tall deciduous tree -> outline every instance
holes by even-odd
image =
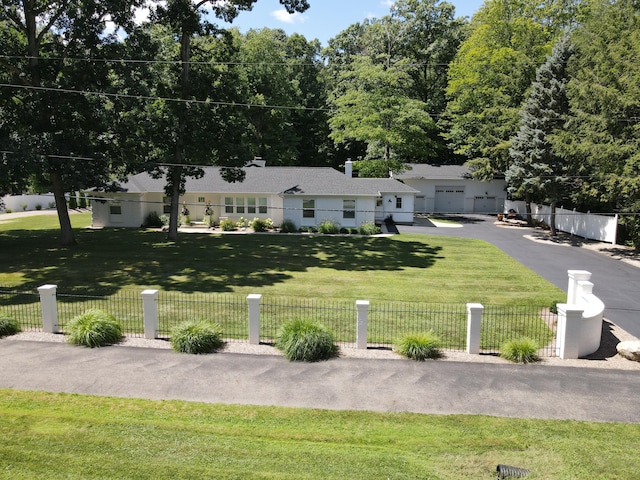
[[[568,161],[553,148],[553,136],[563,129],[569,109],[567,94],[567,65],[573,51],[568,37],[562,37],[553,48],[552,54],[536,73],[536,79],[520,113],[520,129],[511,141],[510,155],[512,162],[506,173],[509,194],[519,197],[524,197],[527,203],[528,222],[532,220],[530,204],[532,200],[549,201],[551,205],[551,219],[550,224],[552,235],[556,235],[555,222],[556,205],[558,201],[569,196],[569,178],[572,168]]]
[[[580,168],[578,173],[582,179],[581,188],[575,190],[574,201],[580,208],[608,212],[615,211],[621,213],[621,221],[626,227],[634,244],[640,249],[640,129],[640,5],[635,0],[592,0],[588,16],[583,25],[571,37],[577,51],[570,65],[569,97],[572,115],[567,134],[557,139],[556,147],[572,159]]]
[[[250,10],[257,0],[227,0],[223,2],[208,0],[203,0],[193,3],[189,0],[168,0],[165,5],[157,6],[154,17],[157,21],[170,28],[179,43],[180,72],[176,82],[178,89],[177,96],[182,102],[174,104],[175,128],[172,144],[173,156],[171,164],[167,169],[166,177],[167,183],[166,190],[171,199],[170,221],[168,232],[168,240],[177,241],[179,205],[179,195],[183,193],[186,176],[190,175],[201,176],[203,170],[189,166],[211,164],[220,160],[211,157],[208,148],[201,149],[201,139],[195,138],[189,128],[189,124],[193,119],[190,107],[194,104],[189,100],[195,100],[191,73],[192,45],[194,38],[218,31],[216,27],[206,20],[207,7],[215,17],[230,22],[243,10]],[[289,13],[305,11],[309,6],[307,0],[279,0]]]
[[[91,58],[109,57],[109,48],[117,39],[106,30],[108,21],[124,27],[130,26],[137,0],[111,1],[78,1],[70,0],[58,2],[4,0],[0,12],[0,22],[5,30],[0,38],[2,44],[4,78],[10,77],[3,87],[2,118],[13,117],[13,125],[7,126],[5,119],[1,128],[5,133],[10,128],[7,158],[17,154],[24,173],[35,175],[39,184],[47,183],[54,195],[61,229],[61,243],[67,246],[76,244],[64,195],[66,191],[99,184],[108,177],[110,160],[104,155],[105,141],[106,99],[99,95],[81,92],[101,92],[109,82],[109,70],[105,62],[91,62]]]
[[[497,173],[504,173],[509,165],[510,138],[516,133],[519,125],[518,112],[535,77],[536,69],[550,52],[552,44],[573,21],[577,13],[580,0],[487,0],[472,20],[470,35],[462,44],[455,59],[450,67],[448,91],[450,101],[441,122],[446,137],[455,152],[465,157],[477,178],[490,179]]]

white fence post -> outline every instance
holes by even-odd
[[[149,339],[153,339],[157,338],[159,325],[157,303],[159,292],[158,290],[148,289],[141,293],[143,300],[144,335],[144,338]]]
[[[567,305],[576,305],[578,300],[578,286],[579,282],[586,281],[590,280],[591,276],[590,272],[582,270],[568,270],[568,276]]]
[[[48,333],[60,333],[58,321],[57,302],[56,294],[57,290],[57,285],[45,285],[38,287],[40,298],[42,317],[43,332]]]
[[[357,316],[357,322],[356,345],[356,349],[367,349],[368,318],[368,311],[370,304],[369,300],[356,300]]]
[[[470,354],[480,354],[480,335],[482,318],[484,307],[482,304],[474,303],[467,303],[468,318],[466,352]]]
[[[255,345],[260,344],[260,304],[262,296],[261,294],[251,294],[247,296],[248,305],[249,339],[249,343]]]
[[[563,359],[575,359],[579,358],[579,354],[581,339],[581,327],[584,310],[574,305],[562,304],[558,304],[557,344],[556,350],[559,357]]]

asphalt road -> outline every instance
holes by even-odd
[[[495,218],[487,216],[467,216],[456,217],[463,224],[462,228],[439,228],[424,226],[399,226],[400,233],[421,233],[481,239],[494,245],[521,263],[566,292],[568,284],[567,270],[585,270],[592,273],[591,281],[594,285],[593,293],[605,303],[605,317],[635,337],[640,339],[640,268],[592,250],[575,246],[538,243],[524,237],[533,231],[528,228],[505,228],[494,225]]]
[[[341,410],[358,410],[436,414],[479,414],[506,417],[640,423],[640,410],[637,405],[637,394],[640,390],[640,377],[636,371],[530,365],[455,362],[341,358],[315,363],[288,362],[282,356],[222,353],[209,355],[179,354],[170,350],[127,347],[84,348],[62,343],[15,341],[0,341],[0,388],[60,392],[119,397],[194,401],[212,403],[299,407]]]

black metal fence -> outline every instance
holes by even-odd
[[[376,303],[372,302],[369,311],[369,319],[368,342],[380,346],[391,347],[395,341],[406,335],[431,332],[439,338],[443,350],[462,350],[466,349],[467,314],[466,305],[431,304],[413,303]]]
[[[37,331],[42,329],[42,317],[39,294],[33,291],[21,291],[13,289],[9,287],[0,287],[0,313],[4,313],[12,318],[17,319],[23,331]]]
[[[408,334],[432,332],[440,339],[443,350],[462,350],[466,349],[467,319],[467,305],[428,304],[399,302],[371,303],[368,310],[368,323],[367,342],[370,347],[390,348],[396,340]],[[225,338],[230,341],[248,342],[248,303],[246,297],[240,295],[167,292],[160,292],[158,298],[158,333],[161,338],[169,337],[172,326],[186,320],[203,318],[220,324]],[[280,297],[263,297],[260,306],[260,340],[265,343],[274,343],[282,324],[295,319],[308,319],[323,324],[334,332],[338,343],[343,346],[352,346],[356,343],[357,310],[355,301]],[[533,306],[485,305],[481,325],[481,353],[498,354],[501,346],[505,341],[526,337],[539,344],[541,356],[555,356],[555,332],[556,316],[546,308]],[[58,322],[62,332],[72,318],[91,308],[102,309],[114,315],[122,323],[124,332],[130,336],[144,336],[143,300],[140,291],[125,290],[111,295],[86,295],[57,292]],[[42,330],[42,316],[38,293],[0,287],[0,311],[18,320],[23,330]]]
[[[263,298],[260,308],[260,333],[261,341],[267,343],[274,342],[282,325],[288,321],[297,320],[310,320],[318,322],[334,332],[338,344],[343,345],[354,344],[356,340],[357,315],[355,301],[322,300],[303,298],[270,298]]]
[[[178,323],[189,320],[205,319],[217,323],[221,326],[224,338],[230,341],[248,341],[248,306],[246,297],[238,295],[208,294],[196,293],[186,294],[171,292],[160,292],[158,299],[158,312],[159,322],[158,333],[161,338],[169,337],[171,328]]]

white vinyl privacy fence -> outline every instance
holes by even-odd
[[[561,231],[585,238],[615,244],[617,239],[617,233],[618,215],[610,216],[579,212],[575,210],[570,210],[562,208],[556,208],[556,228]],[[543,205],[531,204],[533,219],[545,222],[549,226],[551,221],[551,207],[547,205]],[[522,216],[526,216],[526,205],[524,201],[517,201],[505,200],[505,212],[512,209]]]

